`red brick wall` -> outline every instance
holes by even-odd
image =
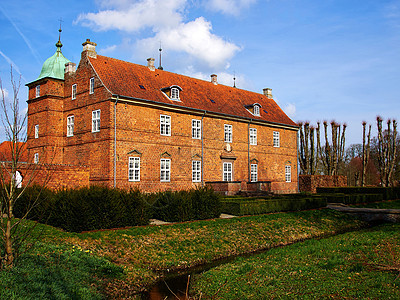
[[[249,182],[249,160],[258,163],[258,181],[271,181],[271,191],[279,193],[297,192],[297,131],[269,125],[250,123],[249,121],[206,114],[203,119],[204,147],[202,154],[202,140],[192,139],[192,119],[202,120],[202,114],[181,110],[147,106],[129,101],[120,101],[117,105],[116,181],[117,187],[126,188],[136,187],[145,191],[177,190],[186,189],[200,185],[192,182],[192,159],[200,160],[203,154],[203,181],[222,181],[222,161],[228,156],[233,157],[233,181]],[[54,134],[34,140],[30,134],[28,142],[31,157],[34,151],[41,151],[41,156],[53,154],[55,163],[78,166],[87,164],[90,168],[90,184],[114,185],[114,103],[110,101],[112,96],[99,79],[84,54],[76,72],[71,74],[66,74],[62,92],[65,97],[61,100],[56,97],[45,97],[39,101],[29,100],[29,115],[31,127],[38,122],[48,122],[45,128]],[[140,153],[141,167],[140,182],[128,182],[128,158],[133,155],[128,153],[135,150]],[[160,182],[160,160],[163,155],[171,159],[171,182]],[[160,114],[171,115],[172,135],[168,136],[160,136]],[[233,140],[231,144],[232,151],[227,153],[224,139],[224,124],[233,125]],[[101,109],[101,121],[100,132],[92,133],[92,110]],[[66,137],[67,117],[74,114],[74,136]],[[257,129],[257,145],[248,145],[248,136],[249,126]],[[280,147],[273,147],[273,131],[280,132]],[[292,169],[291,182],[285,182],[285,165],[290,165]],[[90,77],[95,77],[95,94],[89,94],[89,81]],[[71,99],[72,84],[77,84],[77,93],[75,101]],[[50,112],[42,107],[56,106],[62,112]],[[50,91],[52,83],[50,79],[43,92]],[[30,100],[34,95],[34,84],[30,89]],[[47,159],[39,161],[51,162]]]
[[[299,175],[299,188],[301,192],[309,192],[316,193],[316,188],[319,187],[346,187],[347,185],[347,177],[345,176],[338,176],[318,175]]]
[[[24,186],[31,181],[30,185],[37,184],[47,187],[54,190],[65,188],[77,188],[87,186],[89,185],[89,167],[85,166],[74,166],[50,164],[51,165],[41,164],[19,164],[17,169],[21,174],[23,178],[22,185]],[[4,172],[4,166],[0,171]],[[2,173],[7,175],[7,173]]]

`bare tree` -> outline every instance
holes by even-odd
[[[338,175],[340,167],[343,163],[344,156],[345,150],[345,132],[347,125],[343,124],[342,126],[334,121],[330,122],[331,128],[331,141],[329,141],[328,134],[328,122],[325,121],[323,122],[324,128],[325,146],[321,146],[320,137],[320,124],[318,121],[317,133],[317,137],[318,141],[317,144],[318,150],[321,155],[321,159],[325,175]]]
[[[318,169],[320,157],[318,149],[315,144],[315,135],[316,129],[312,126],[310,126],[309,122],[299,122],[298,125],[300,126],[299,147],[299,161],[302,174],[307,175],[314,175]],[[317,141],[319,141],[319,135],[317,137]],[[319,134],[319,128],[317,131]]]
[[[366,174],[367,166],[369,161],[370,153],[370,143],[371,125],[368,126],[368,134],[366,131],[366,126],[367,124],[364,120],[362,124],[363,128],[363,135],[362,154],[362,165],[361,182],[361,186],[363,187],[365,186],[366,178]]]
[[[37,204],[37,199],[32,201],[22,217],[18,218],[14,218],[14,210],[15,204],[21,197],[32,182],[36,173],[37,164],[27,164],[22,157],[27,157],[26,151],[27,127],[27,114],[20,114],[19,99],[18,95],[21,83],[21,79],[14,81],[12,69],[11,70],[12,99],[10,100],[6,97],[0,77],[1,98],[0,107],[2,121],[8,146],[7,155],[2,154],[0,165],[0,197],[0,229],[2,234],[0,243],[0,267],[12,267],[18,257],[26,248],[24,243],[32,232],[33,226],[29,226],[26,221],[28,214]],[[24,184],[22,185],[18,175],[21,168],[24,168],[25,172]]]
[[[397,133],[397,121],[388,119],[387,124],[387,129],[384,131],[382,126],[383,120],[382,118],[378,116],[377,119],[378,139],[377,156],[379,170],[381,182],[382,186],[387,187],[392,185],[392,175],[394,168],[397,156],[397,149],[396,145]]]

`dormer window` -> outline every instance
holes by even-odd
[[[257,103],[253,103],[255,104],[247,105],[245,107],[252,115],[256,116],[260,116],[260,113],[261,105]]]
[[[172,88],[171,89],[171,94],[170,98],[173,100],[179,100],[179,92],[178,88],[174,88],[176,87]]]
[[[180,91],[182,91],[182,87],[181,89],[180,87],[175,85],[176,86],[172,86],[165,88],[163,88],[162,91],[170,100],[176,101],[180,101]]]

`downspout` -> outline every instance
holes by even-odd
[[[248,182],[252,181],[251,180],[251,174],[250,157],[250,125],[252,121],[252,120],[251,118],[248,124]]]
[[[201,123],[201,148],[202,146],[201,155],[201,179],[202,187],[204,187],[204,152],[204,127],[203,123],[206,112],[205,110],[202,116]]]
[[[298,146],[299,140],[299,129],[297,132],[296,147],[297,159],[296,163],[297,171],[297,193],[300,193],[300,189],[299,174],[299,150]]]
[[[114,188],[116,188],[116,172],[117,152],[116,148],[117,138],[117,130],[116,126],[117,116],[117,104],[119,100],[119,96],[118,94],[114,104]]]

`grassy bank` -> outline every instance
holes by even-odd
[[[0,291],[8,287],[9,293],[18,293],[22,288],[35,292],[35,286],[45,284],[42,276],[27,277],[24,283],[17,280],[18,275],[30,276],[31,270],[36,268],[38,272],[59,272],[58,276],[68,277],[70,287],[77,283],[77,289],[86,290],[94,295],[105,294],[111,298],[131,296],[147,287],[168,271],[188,268],[220,258],[269,248],[307,239],[362,228],[364,223],[341,213],[326,209],[310,211],[283,213],[228,219],[220,219],[174,224],[170,225],[137,227],[126,229],[101,231],[85,233],[67,233],[46,226],[47,236],[40,239],[35,251],[29,254],[26,259],[33,259],[31,264],[22,264],[23,268],[16,271],[1,271],[1,275],[8,280],[0,280]],[[62,291],[66,289],[63,281],[51,280],[51,289]],[[82,296],[66,296],[63,298],[85,298]],[[7,282],[15,282],[9,288]],[[74,272],[73,276],[67,272]],[[35,298],[33,292],[31,298]],[[41,293],[36,298],[40,298]]]
[[[359,205],[351,205],[354,207],[365,207],[370,208],[389,209],[400,209],[400,199],[396,199],[398,200],[392,200],[388,201],[371,203]]]
[[[277,248],[250,258],[239,258],[232,262],[221,266],[196,276],[192,282],[192,293],[196,294],[196,298],[212,299],[327,299],[400,299],[400,224],[389,224],[356,232],[351,232],[320,240],[310,240],[281,248]]]

